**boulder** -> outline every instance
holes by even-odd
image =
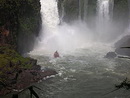
[[[105,57],[106,58],[110,58],[108,59],[113,58],[114,58],[118,55],[114,52],[108,52]]]
[[[120,55],[130,56],[130,49],[128,48],[122,48],[125,47],[130,47],[130,35],[128,35],[124,37],[116,43],[115,44],[115,48],[116,46],[115,52]]]

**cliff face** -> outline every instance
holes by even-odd
[[[95,0],[58,0],[59,15],[62,16],[62,9],[63,11],[62,5],[64,8],[64,13],[65,11],[64,15],[63,20],[64,21],[69,23],[75,20],[79,19],[79,15],[80,17],[83,21],[87,21],[88,26],[92,28],[94,27],[97,15],[97,2],[99,1]],[[126,27],[128,26],[129,14],[128,0],[114,0],[113,16],[112,18],[115,25],[117,25],[117,28],[121,28],[122,29],[115,31],[118,32],[123,32]]]
[[[79,11],[79,0],[58,0],[58,3],[59,15],[61,18],[63,10],[64,10],[64,13],[63,21],[70,23],[70,22],[78,19]],[[64,9],[63,8],[64,6]]]
[[[121,32],[121,34],[124,30],[125,29],[128,27],[129,21],[129,5],[128,0],[114,0],[114,4],[113,15],[113,20],[115,24],[118,28],[117,32]]]
[[[38,34],[40,29],[41,22],[40,9],[40,0],[0,0],[0,36],[0,43],[1,45],[5,44],[9,44],[13,46],[17,50],[21,53],[27,52],[31,50],[32,49],[34,44],[35,38]]]
[[[64,7],[64,12],[65,12],[64,14],[63,21],[68,22],[68,23],[78,19],[81,18],[82,20],[85,19],[83,20],[88,20],[92,21],[92,17],[93,19],[95,15],[96,17],[96,6],[97,0],[58,0],[58,3],[59,15],[62,16],[62,12],[63,8],[61,7]]]

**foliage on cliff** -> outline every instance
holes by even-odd
[[[4,45],[5,44],[10,44],[15,46],[17,50],[19,50],[21,53],[30,50],[32,48],[33,48],[34,41],[34,37],[38,35],[39,30],[41,22],[40,9],[40,0],[0,0],[0,27],[4,28],[5,29],[9,30],[9,36],[7,37],[8,41],[5,41]]]
[[[1,69],[0,74],[0,85],[1,83],[8,84],[8,83],[10,79],[15,79],[16,75],[19,71],[19,70],[26,69],[31,69],[35,64],[34,62],[35,60],[29,58],[25,58],[23,57],[19,54],[13,49],[12,48],[11,46],[0,46],[0,71]]]

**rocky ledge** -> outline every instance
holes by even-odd
[[[51,69],[47,69],[41,70],[41,66],[37,65],[37,60],[30,58],[25,58],[19,55],[17,52],[10,48],[6,46],[5,47],[1,46],[3,47],[0,47],[0,61],[1,59],[0,64],[0,96],[11,93],[15,90],[19,91],[23,89],[24,89],[32,84],[44,79],[45,77],[53,75],[55,75],[58,73],[55,70]]]
[[[128,36],[125,36],[117,42],[115,44],[115,49],[116,47],[115,52],[120,55],[130,56],[130,48],[123,48],[126,47],[130,47],[130,35],[126,35]]]

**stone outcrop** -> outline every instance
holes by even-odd
[[[125,47],[130,47],[130,35],[128,35],[124,37],[117,42],[115,44],[115,49],[116,47],[115,51],[117,54],[122,55],[130,56],[130,49],[128,48],[122,48]]]
[[[117,54],[114,52],[108,52],[105,57],[106,58],[111,59],[117,57]]]

